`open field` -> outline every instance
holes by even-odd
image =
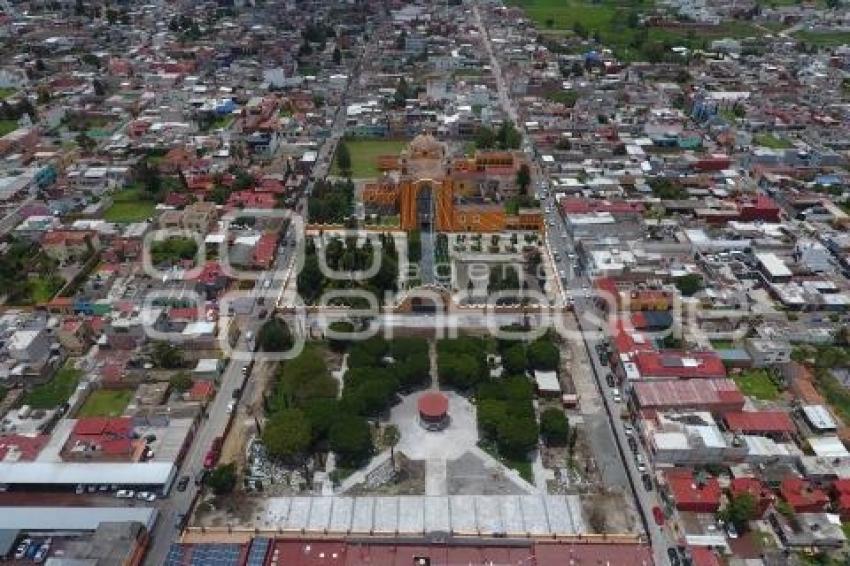
[[[352,178],[373,178],[378,176],[379,172],[376,162],[377,158],[382,155],[398,155],[409,143],[405,140],[349,140],[345,141],[351,155],[352,173]],[[333,166],[331,171],[332,175],[341,175],[334,156]]]
[[[779,395],[779,390],[769,374],[764,370],[749,370],[732,377],[743,394],[761,400],[775,400]]]
[[[795,33],[794,37],[803,42],[813,45],[824,47],[835,47],[843,45],[850,45],[850,32],[843,31],[829,32],[821,32],[802,30]]]
[[[754,136],[753,141],[754,144],[772,149],[785,149],[792,148],[793,144],[786,139],[769,134],[761,134]]]
[[[36,387],[24,396],[23,403],[35,409],[51,409],[57,407],[68,400],[71,395],[75,390],[82,375],[82,371],[69,367],[65,367],[60,369],[51,381],[42,385]]]
[[[156,206],[153,201],[145,199],[140,189],[136,188],[127,188],[113,195],[113,205],[104,212],[104,219],[110,222],[125,223],[138,222],[146,219],[153,215]]]
[[[667,47],[681,46],[693,49],[706,47],[709,41],[726,37],[738,38],[763,35],[764,31],[747,22],[739,21],[724,22],[712,29],[701,28],[697,29],[678,28],[642,27],[639,22],[639,15],[652,7],[652,2],[648,0],[640,4],[631,2],[611,0],[602,0],[596,3],[585,0],[509,0],[510,4],[523,8],[541,32],[551,34],[574,34],[578,32],[589,38],[598,37],[604,46],[614,49],[619,57],[627,61],[654,59],[670,54]]]
[[[128,389],[98,389],[90,394],[81,408],[78,413],[78,417],[114,417],[122,415],[133,395],[133,391]]]

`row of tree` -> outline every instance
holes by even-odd
[[[351,180],[331,182],[324,180],[316,182],[308,202],[308,206],[310,221],[315,223],[340,224],[344,222],[352,212],[354,197],[354,186]]]
[[[291,465],[304,465],[309,455],[331,450],[336,454],[339,464],[345,467],[357,467],[369,458],[373,451],[371,428],[365,418],[343,409],[337,399],[337,382],[332,378],[322,355],[316,346],[307,346],[300,355],[282,365],[271,396],[266,403],[268,418],[262,437],[270,457]]]
[[[305,260],[304,265],[297,278],[298,293],[307,304],[313,304],[329,289],[362,289],[372,294],[381,302],[386,292],[397,292],[399,275],[397,252],[392,236],[380,235],[382,243],[380,250],[374,248],[368,239],[363,246],[357,247],[355,240],[332,240],[324,251],[327,265],[336,271],[354,272],[370,268],[375,254],[380,254],[380,263],[376,274],[366,280],[356,280],[345,277],[330,279],[325,276],[320,266],[315,243],[312,239],[308,240],[305,249]],[[344,303],[350,306],[361,306],[362,301],[350,298],[341,298],[335,303]]]

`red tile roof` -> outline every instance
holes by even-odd
[[[721,566],[721,563],[716,554],[708,547],[690,547],[689,549],[691,556],[693,566]]]
[[[823,511],[826,506],[829,502],[829,498],[822,490],[815,488],[807,481],[800,478],[790,477],[783,480],[779,490],[781,497],[791,505],[796,512],[816,512]]]
[[[198,380],[193,382],[192,386],[187,392],[190,399],[203,400],[207,399],[213,396],[215,392],[215,387],[210,381],[204,380]]]
[[[721,489],[717,479],[712,477],[701,483],[697,482],[692,471],[688,469],[673,469],[664,473],[671,494],[678,509],[697,512],[714,512],[719,508],[721,496]]]
[[[741,412],[732,412],[724,414],[724,419],[728,429],[734,432],[749,433],[792,433],[796,428],[788,414],[782,411],[743,411]]]
[[[612,214],[642,214],[644,210],[643,204],[623,201],[613,201],[582,198],[565,198],[560,201],[560,205],[563,212],[569,214],[584,214],[600,212],[608,212]]]
[[[745,402],[744,396],[739,391],[736,384],[731,379],[701,379],[697,380],[679,380],[649,381],[645,382],[637,381],[633,384],[633,390],[639,405],[642,409],[691,408],[713,410],[720,412],[741,410]]]
[[[253,260],[256,266],[265,267],[270,266],[274,259],[277,245],[277,238],[274,234],[266,233],[260,237],[253,251]]]
[[[682,352],[667,350],[661,352],[641,352],[636,355],[634,360],[642,377],[665,378],[721,378],[726,377],[725,367],[720,357],[714,352]]]
[[[0,461],[4,461],[8,458],[12,461],[33,461],[48,442],[50,438],[48,435],[40,435],[33,437],[14,434],[8,435],[0,436]]]
[[[132,419],[128,417],[85,417],[77,420],[72,433],[79,436],[100,435],[130,436],[132,429]]]

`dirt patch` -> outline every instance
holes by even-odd
[[[633,532],[638,524],[632,503],[621,493],[603,492],[597,492],[592,494],[588,494],[581,498],[585,524],[590,531],[598,534],[609,533],[622,533]]]
[[[577,438],[571,455],[567,446],[550,447],[546,445],[541,452],[542,462],[545,467],[555,471],[555,479],[547,482],[548,492],[555,494],[582,494],[596,491],[601,488],[601,477],[586,435],[580,425],[572,424],[577,432]]]
[[[256,497],[251,497],[239,492],[233,494],[222,496],[207,495],[196,507],[191,523],[193,526],[220,527],[236,524],[249,524],[255,520],[255,512],[263,501]]]
[[[345,494],[355,496],[362,495],[385,495],[389,496],[400,495],[423,495],[425,491],[425,480],[426,466],[423,460],[411,460],[402,454],[396,452],[396,472],[392,482],[376,487],[368,487],[363,484],[358,484],[347,490]]]
[[[520,495],[526,493],[512,481],[506,477],[502,469],[494,469],[486,466],[484,462],[474,454],[467,452],[458,458],[447,462],[447,482],[449,495]]]

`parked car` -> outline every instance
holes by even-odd
[[[152,502],[156,500],[156,494],[151,492],[143,491],[137,493],[136,496],[137,499],[145,501]]]
[[[17,561],[23,559],[26,555],[28,550],[32,543],[31,539],[25,538],[18,546],[15,551],[14,557]]]
[[[655,521],[657,525],[662,526],[664,523],[666,518],[662,510],[659,506],[654,506],[652,510],[653,516]]]
[[[234,401],[230,401],[227,406],[226,410],[228,414],[232,414],[236,406],[236,402]]]
[[[606,376],[606,382],[608,386],[612,388],[616,386],[616,382],[614,377],[612,373],[608,373]]]
[[[37,563],[43,563],[47,557],[50,550],[50,542],[46,542],[46,543],[40,546],[34,556],[33,561]]]
[[[188,475],[183,475],[179,480],[177,484],[177,490],[181,492],[186,490],[187,489],[190,478]]]
[[[671,566],[680,566],[681,563],[678,552],[674,547],[670,547],[667,551]]]
[[[653,491],[654,485],[651,476],[647,473],[645,473],[641,476],[642,482],[646,491]]]
[[[737,539],[738,537],[738,533],[736,528],[732,522],[731,521],[727,523],[726,528],[727,535],[728,535],[730,539]]]
[[[632,452],[637,455],[638,449],[638,445],[636,439],[633,437],[628,437],[628,442]]]
[[[638,471],[642,473],[646,471],[646,464],[644,459],[642,455],[637,453],[636,458],[636,462]]]
[[[119,490],[115,493],[117,498],[126,499],[131,499],[135,496],[135,492],[132,490],[127,490],[121,489],[123,490]]]

